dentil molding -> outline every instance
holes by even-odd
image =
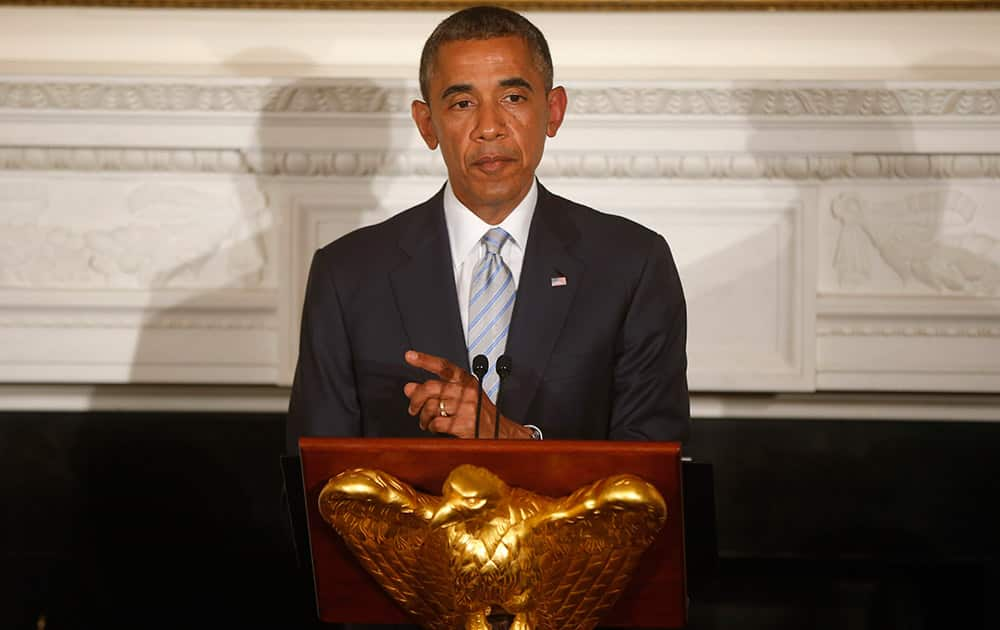
[[[919,88],[899,89],[866,87],[833,89],[823,88],[792,88],[737,87],[720,89],[690,88],[686,89],[604,88],[574,90],[570,110],[577,114],[705,115],[724,116],[809,116],[832,117],[855,116],[939,116],[1000,115],[1000,89],[955,89]]]
[[[50,79],[29,81],[10,79],[0,82],[0,110],[76,110],[118,112],[166,112],[298,114],[409,114],[410,102],[420,94],[414,82],[399,81],[392,84],[334,81],[262,82],[258,80],[215,82],[92,80]],[[576,115],[764,116],[785,117],[808,116],[828,117],[917,116],[1000,116],[1000,88],[963,86],[898,88],[868,84],[851,87],[775,87],[738,84],[718,87],[595,86],[573,81],[570,111]]]
[[[1000,338],[1000,326],[959,327],[955,326],[921,326],[909,324],[891,325],[864,324],[853,326],[822,326],[817,328],[817,335],[821,337],[960,337],[985,338]]]

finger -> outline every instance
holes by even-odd
[[[437,418],[441,417],[446,418],[452,418],[458,415],[459,411],[459,404],[455,398],[449,396],[447,390],[456,386],[450,386],[439,381],[432,381],[442,386],[437,391],[435,396],[428,397],[423,405],[419,410],[419,422],[422,429],[427,430],[427,426]],[[442,412],[442,406],[448,415],[443,417]]]
[[[444,417],[438,416],[428,423],[424,430],[434,433],[449,434],[461,437],[458,426],[459,424],[455,418],[451,417]]]
[[[469,388],[458,384],[444,383],[440,381],[429,381],[437,384],[441,387],[436,390],[436,395],[428,397],[419,411],[421,429],[425,429],[439,417],[449,418],[457,425],[471,424],[474,413],[474,401],[468,394]],[[442,406],[448,415],[442,416]]]
[[[446,420],[450,423],[458,422],[458,413],[452,413],[457,410],[450,409],[454,403],[443,403],[449,415],[445,416],[441,415],[442,399],[429,399],[420,411],[419,418],[419,424],[422,430],[433,430],[428,428],[433,424],[439,420]],[[445,432],[451,432],[450,430]]]
[[[467,412],[474,416],[476,400],[478,392],[477,388],[467,384],[449,383],[445,383],[442,388],[439,397],[444,400],[446,409],[450,415],[457,416]]]
[[[466,439],[475,437],[474,424],[474,406],[464,405],[461,413],[456,414],[445,417],[439,415],[430,417],[424,425],[424,430],[436,433],[446,433],[457,437]],[[483,421],[484,425],[481,429],[481,436],[492,435],[492,424],[484,412]],[[484,427],[490,427],[488,432]]]
[[[446,359],[437,356],[410,350],[405,353],[405,359],[408,364],[425,370],[434,374],[443,380],[451,382],[461,382],[464,371]]]
[[[419,425],[422,430],[428,430],[429,425],[437,419],[442,418],[450,419],[450,416],[446,417],[440,415],[439,400],[437,399],[432,399],[422,408],[420,409],[419,416]]]
[[[430,399],[440,397],[444,382],[436,380],[429,380],[421,384],[409,383],[404,387],[404,394],[409,389],[408,396],[410,400],[408,408],[409,415],[417,415]],[[411,389],[410,385],[415,385]]]

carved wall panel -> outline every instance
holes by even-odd
[[[209,289],[274,287],[274,279],[267,266],[273,250],[271,234],[273,218],[253,180],[245,178],[236,181],[183,178],[147,173],[93,177],[28,171],[0,177],[0,287],[51,289]]]
[[[826,187],[821,199],[820,304],[818,331],[819,386],[836,389],[945,389],[955,391],[996,391],[1000,380],[1000,187],[979,179],[944,178],[892,184],[870,182]]]
[[[11,382],[274,382],[275,375],[276,288],[274,218],[253,178],[214,178],[151,172],[90,174],[23,169],[0,172],[0,352],[0,379]]]
[[[1000,212],[996,211],[1000,198],[997,188],[959,180],[918,182],[892,186],[865,184],[826,188],[822,216],[823,241],[820,290],[823,294],[962,297],[970,298],[996,296],[1000,289]]]
[[[758,182],[754,187],[724,182],[596,180],[561,179],[551,182],[551,188],[572,198],[587,199],[599,209],[629,217],[657,231],[667,239],[678,266],[688,304],[689,381],[692,388],[703,391],[754,390],[793,391],[814,389],[814,268],[809,253],[814,247],[815,190],[776,182]]]

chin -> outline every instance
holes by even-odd
[[[497,206],[521,200],[517,198],[528,188],[520,183],[503,182],[505,183],[480,187],[476,192],[479,199],[486,205]]]

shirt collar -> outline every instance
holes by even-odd
[[[480,239],[491,228],[500,227],[510,234],[514,246],[524,252],[526,246],[531,223],[538,197],[537,180],[533,179],[532,184],[527,194],[508,216],[497,226],[491,225],[481,219],[458,200],[449,182],[445,186],[443,203],[446,222],[455,270],[459,267],[473,250],[479,246]]]

